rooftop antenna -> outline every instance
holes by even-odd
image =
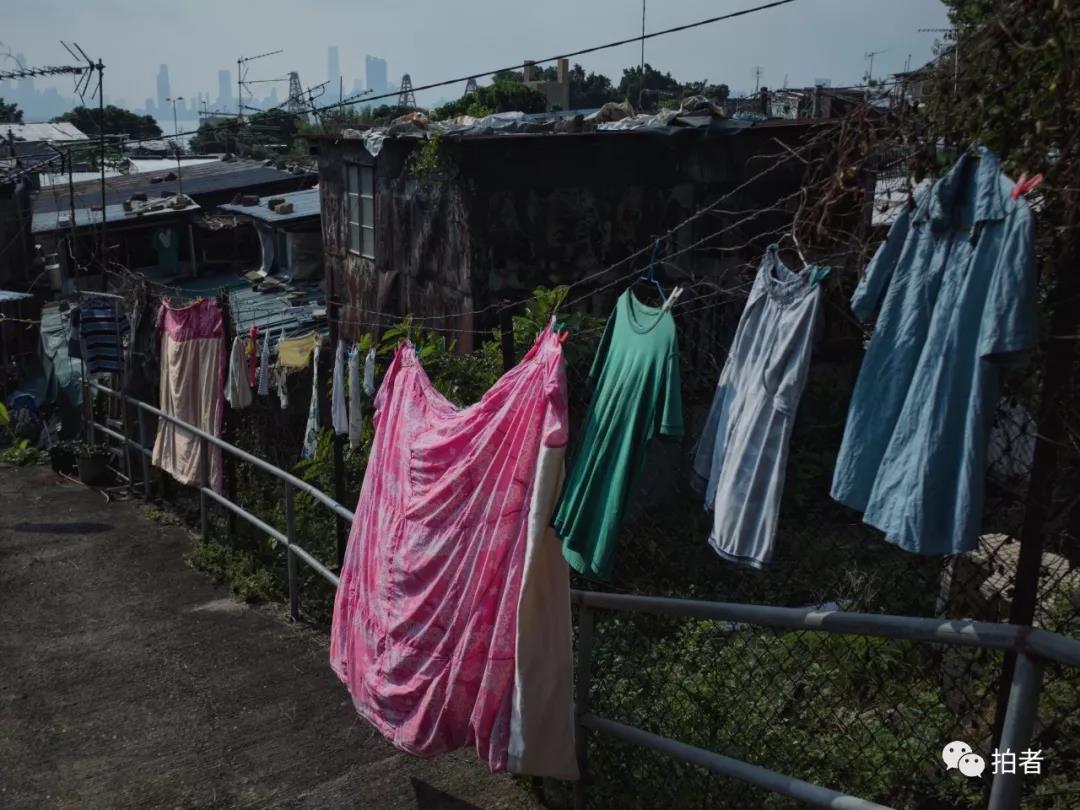
[[[887,51],[887,50],[869,51],[864,54],[864,59],[868,60],[868,68],[865,81],[868,84],[873,81],[873,65],[875,57]]]
[[[254,83],[254,81],[247,81],[247,63],[259,59],[278,54],[283,53],[283,49],[279,49],[258,54],[253,56],[247,57],[242,56],[237,59],[237,79],[238,83],[237,116],[239,122],[243,122],[243,107],[244,109],[243,96],[245,87],[249,84]]]
[[[417,106],[410,75],[405,73],[402,79],[398,97],[398,107],[412,110]]]
[[[759,92],[760,86],[760,81],[764,74],[764,69],[760,66],[755,66],[753,69],[753,73],[755,80],[755,87],[754,91],[755,95]]]

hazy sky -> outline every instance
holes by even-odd
[[[416,85],[548,56],[641,33],[641,0],[460,0],[453,2],[430,0],[204,0],[4,0],[0,5],[0,42],[35,65],[70,62],[58,39],[75,40],[90,54],[106,62],[106,94],[138,108],[154,93],[158,64],[169,64],[173,92],[190,96],[197,90],[217,94],[217,70],[236,68],[236,57],[281,48],[286,53],[253,63],[250,77],[277,77],[296,69],[306,85],[327,79],[327,45],[338,45],[347,93],[355,78],[363,79],[363,54],[386,57],[392,84],[407,71]],[[943,26],[947,20],[940,0],[798,0],[790,5],[648,41],[645,60],[684,81],[696,78],[728,83],[734,90],[753,88],[753,66],[762,66],[764,86],[805,85],[826,77],[836,85],[858,82],[866,70],[865,52],[880,51],[873,64],[876,77],[902,69],[910,53],[914,66],[928,59],[935,35],[916,30]],[[651,31],[757,5],[765,0],[648,0],[646,29]],[[622,68],[639,61],[639,45],[633,44],[580,58],[586,69],[606,73],[617,83]],[[420,95],[420,103],[461,95],[462,85]],[[64,78],[56,86],[70,93],[71,80]]]

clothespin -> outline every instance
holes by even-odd
[[[666,311],[670,309],[682,294],[684,290],[682,286],[677,286],[663,303],[661,309]]]
[[[1012,200],[1016,200],[1032,191],[1039,186],[1044,179],[1044,174],[1039,173],[1029,178],[1026,173],[1023,173],[1016,183],[1011,193]]]

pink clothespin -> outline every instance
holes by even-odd
[[[1026,173],[1023,173],[1016,183],[1011,193],[1012,200],[1016,200],[1034,190],[1044,180],[1044,175],[1039,173],[1029,178]]]

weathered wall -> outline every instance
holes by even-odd
[[[347,253],[344,190],[345,162],[373,162],[358,140],[321,143],[320,180],[327,264],[334,291],[348,290],[344,319],[356,322],[356,333],[375,328],[370,311],[410,312],[417,316],[434,317],[479,310],[475,317],[442,317],[433,324],[446,329],[485,330],[495,325],[494,303],[526,297],[534,287],[571,283],[595,273],[647,245],[651,239],[775,162],[756,158],[783,152],[775,137],[793,141],[802,131],[768,129],[708,137],[700,130],[666,134],[634,132],[444,139],[440,148],[442,170],[422,183],[407,168],[414,141],[386,141],[376,165],[376,262]],[[752,260],[767,244],[754,238],[790,220],[791,209],[766,213],[714,240],[710,246],[746,247],[726,253],[694,250],[659,271],[670,283],[689,276],[718,279],[728,269]],[[798,163],[791,162],[748,190],[734,194],[720,208],[737,212],[765,208],[800,186]],[[599,291],[591,303],[597,312],[605,312],[626,283],[611,284],[636,266],[626,265],[588,284]],[[694,243],[739,218],[708,215],[680,233],[671,250]]]

